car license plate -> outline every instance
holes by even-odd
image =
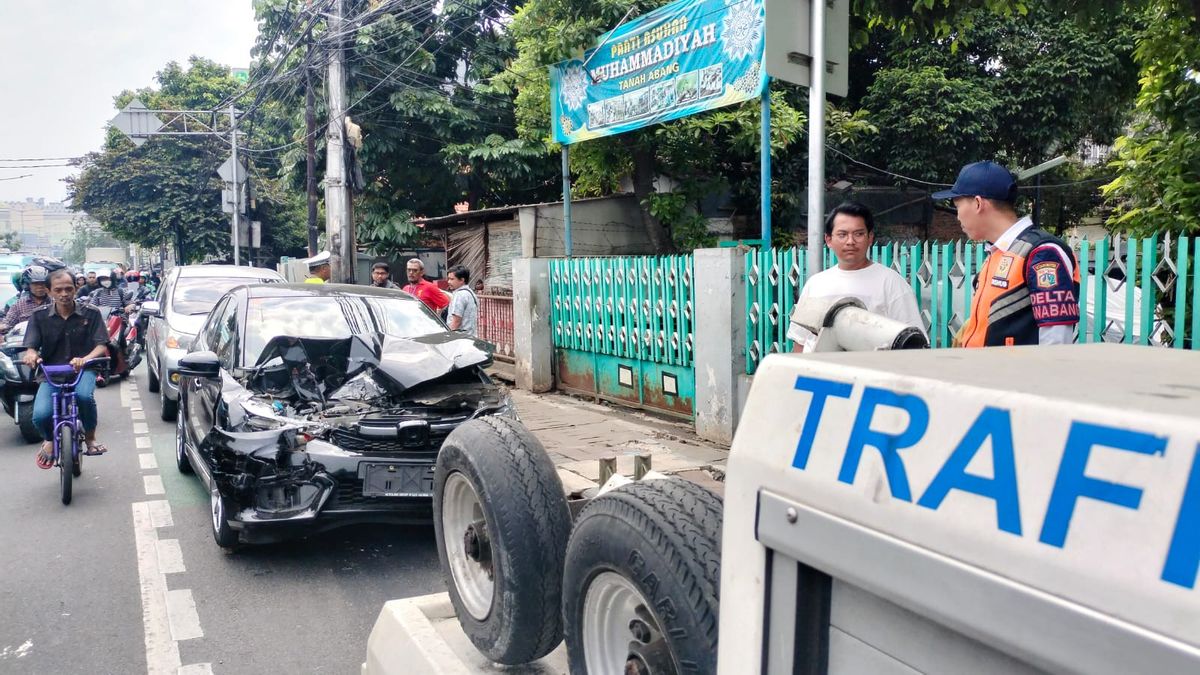
[[[368,497],[431,497],[433,492],[434,467],[430,464],[370,463],[365,466],[363,481],[363,496]]]

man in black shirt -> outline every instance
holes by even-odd
[[[75,302],[75,282],[67,269],[59,269],[50,274],[50,293],[54,304],[34,312],[29,321],[23,343],[27,349],[21,360],[32,369],[40,363],[51,365],[72,365],[78,372],[87,360],[107,355],[108,332],[100,313],[96,308]],[[95,371],[86,371],[81,375],[75,394],[87,449],[85,454],[94,455],[103,454],[107,449],[94,438],[98,420],[94,395],[96,378]],[[37,465],[44,469],[52,468],[53,404],[51,386],[43,381],[34,400],[33,420],[46,440],[39,451]]]

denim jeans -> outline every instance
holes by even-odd
[[[78,415],[86,432],[94,431],[98,422],[97,408],[95,402],[96,375],[95,371],[84,371],[75,390],[77,405]],[[33,406],[33,422],[42,433],[44,439],[48,441],[53,438],[53,411],[52,386],[44,382],[40,384]]]

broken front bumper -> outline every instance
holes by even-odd
[[[214,475],[218,491],[231,502],[229,526],[241,532],[246,543],[276,541],[356,523],[378,522],[395,523],[429,523],[432,516],[432,478],[436,452],[425,456],[352,452],[316,438],[299,447],[288,449],[287,432],[222,433]]]

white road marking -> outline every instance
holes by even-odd
[[[166,493],[163,485],[161,476],[157,474],[143,476],[145,494],[150,495],[161,495]]]
[[[132,505],[139,579],[142,603],[147,669],[148,675],[165,675],[178,672],[181,662],[178,646],[172,637],[170,620],[168,616],[166,580],[159,568],[157,546],[157,534],[151,520],[150,503],[138,502]]]
[[[130,408],[131,411],[140,411],[143,409],[139,406],[135,405],[131,405]]]
[[[152,524],[154,528],[173,527],[173,516],[168,502],[164,500],[146,501],[149,506],[149,511]]]
[[[151,447],[151,439],[146,436],[135,436],[135,447],[138,449],[147,449]]]
[[[139,459],[140,469],[145,470],[158,469],[156,458],[153,453],[143,453],[139,455]]]
[[[178,675],[213,675],[213,671],[210,663],[198,663],[181,667],[178,672]]]
[[[143,422],[141,423],[133,423],[133,431],[135,434],[148,434],[149,432],[148,425]]]
[[[0,660],[4,660],[12,656],[14,656],[19,659],[27,655],[32,648],[33,644],[32,641],[27,639],[27,640],[17,647],[5,646],[0,652]]]
[[[167,590],[166,603],[171,633],[174,640],[178,641],[203,637],[198,615],[192,593],[190,589]]]
[[[131,419],[137,421],[143,421],[146,419],[143,411],[139,410],[135,410],[131,409]]]
[[[159,539],[156,544],[160,571],[164,574],[182,573],[186,571],[183,559],[181,548],[178,539]]]

